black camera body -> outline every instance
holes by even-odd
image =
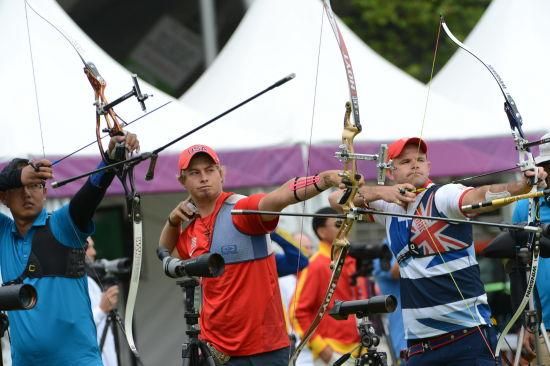
[[[221,276],[224,272],[225,263],[223,258],[220,254],[214,253],[206,253],[190,259],[182,260],[171,256],[169,251],[164,247],[157,247],[157,256],[163,263],[163,269],[166,275],[172,278],[187,277],[193,276],[202,277],[216,277]]]
[[[88,275],[95,279],[99,283],[103,286],[104,290],[119,283],[120,278],[128,274],[131,268],[131,262],[129,258],[126,257],[122,258],[118,258],[111,260],[103,259],[97,260],[91,263],[88,263]]]
[[[381,269],[385,271],[389,271],[391,267],[391,262],[394,257],[385,241],[380,242],[363,242],[351,243],[348,252],[350,256],[356,259],[356,271],[352,277],[352,281],[355,281],[357,277],[372,277],[373,268],[373,259],[379,259]]]
[[[387,356],[385,352],[378,352],[376,347],[380,344],[380,338],[376,333],[372,323],[368,318],[369,315],[374,314],[389,313],[395,311],[397,304],[397,299],[392,295],[375,296],[369,299],[346,301],[335,301],[333,308],[329,311],[329,315],[337,320],[342,320],[347,319],[349,315],[355,314],[357,318],[361,318],[358,327],[360,337],[361,345],[367,349],[367,353],[361,355],[355,362],[356,366],[372,365],[373,366],[387,366]],[[346,354],[334,363],[334,365],[341,365],[346,361],[350,354]]]

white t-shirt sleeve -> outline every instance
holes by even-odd
[[[437,209],[447,217],[450,218],[463,219],[467,217],[461,209],[463,197],[470,190],[474,187],[469,187],[459,184],[447,184],[440,187],[435,194],[435,202]]]
[[[378,211],[389,212],[389,208],[392,204],[389,203],[382,200],[378,200],[371,202],[368,204],[370,209],[376,210]],[[371,215],[373,218],[375,222],[380,224],[385,225],[387,217],[389,216],[381,215]]]
[[[88,287],[91,305],[94,321],[97,327],[100,323],[106,319],[107,314],[101,309],[99,305],[102,297],[102,292],[100,288],[97,284],[93,279],[88,277]]]

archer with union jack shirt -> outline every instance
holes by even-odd
[[[447,362],[456,365],[490,365],[501,364],[495,355],[496,333],[490,322],[490,311],[475,254],[471,224],[458,224],[441,221],[373,215],[372,220],[385,225],[390,248],[397,259],[400,267],[401,302],[407,347],[402,353],[408,365],[441,365]],[[468,216],[461,210],[461,206],[492,199],[530,192],[529,177],[534,175],[535,171],[527,171],[523,180],[511,183],[489,185],[476,188],[456,184],[436,185],[429,179],[430,163],[427,159],[427,145],[421,138],[402,138],[389,145],[387,158],[392,160],[393,168],[386,174],[395,184],[391,186],[362,186],[356,196],[355,204],[384,212],[463,219]],[[540,184],[544,184],[545,172],[539,169],[538,176]],[[339,197],[337,192],[330,198],[333,206]],[[487,207],[475,213],[491,210]]]

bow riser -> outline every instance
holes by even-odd
[[[105,161],[104,154],[105,150],[101,141],[102,137],[102,132],[108,133],[110,137],[124,135],[124,132],[114,110],[109,107],[106,111],[104,106],[108,105],[108,101],[105,95],[105,91],[107,84],[104,78],[100,74],[96,66],[91,62],[82,61],[85,63],[84,72],[94,91],[95,96],[95,100],[94,104],[96,108],[96,139],[100,155]],[[118,149],[114,159],[122,160],[126,158],[126,152],[122,149]],[[101,116],[103,116],[106,124],[106,128],[101,128]]]
[[[342,222],[331,249],[331,265],[332,273],[325,296],[320,308],[308,330],[302,335],[302,339],[289,361],[289,365],[295,365],[299,355],[317,328],[325,314],[327,309],[330,304],[340,276],[350,244],[347,238],[355,220],[347,214],[354,208],[353,201],[358,191],[360,177],[357,173],[356,161],[353,144],[354,139],[362,130],[360,122],[358,97],[354,74],[346,45],[337,24],[328,0],[323,0],[324,10],[330,23],[341,53],[345,68],[351,102],[346,102],[340,150],[340,160],[344,163],[344,168],[340,175],[347,188],[339,202],[346,217]],[[351,112],[354,116],[354,123],[351,122]]]

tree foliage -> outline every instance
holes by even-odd
[[[429,82],[436,43],[439,30],[439,15],[444,15],[447,23],[457,37],[463,40],[473,28],[478,21],[489,4],[491,0],[338,0],[334,0],[332,4],[335,12],[362,40],[378,53],[397,66],[422,82]],[[443,66],[457,49],[447,40],[441,28],[434,74]]]

